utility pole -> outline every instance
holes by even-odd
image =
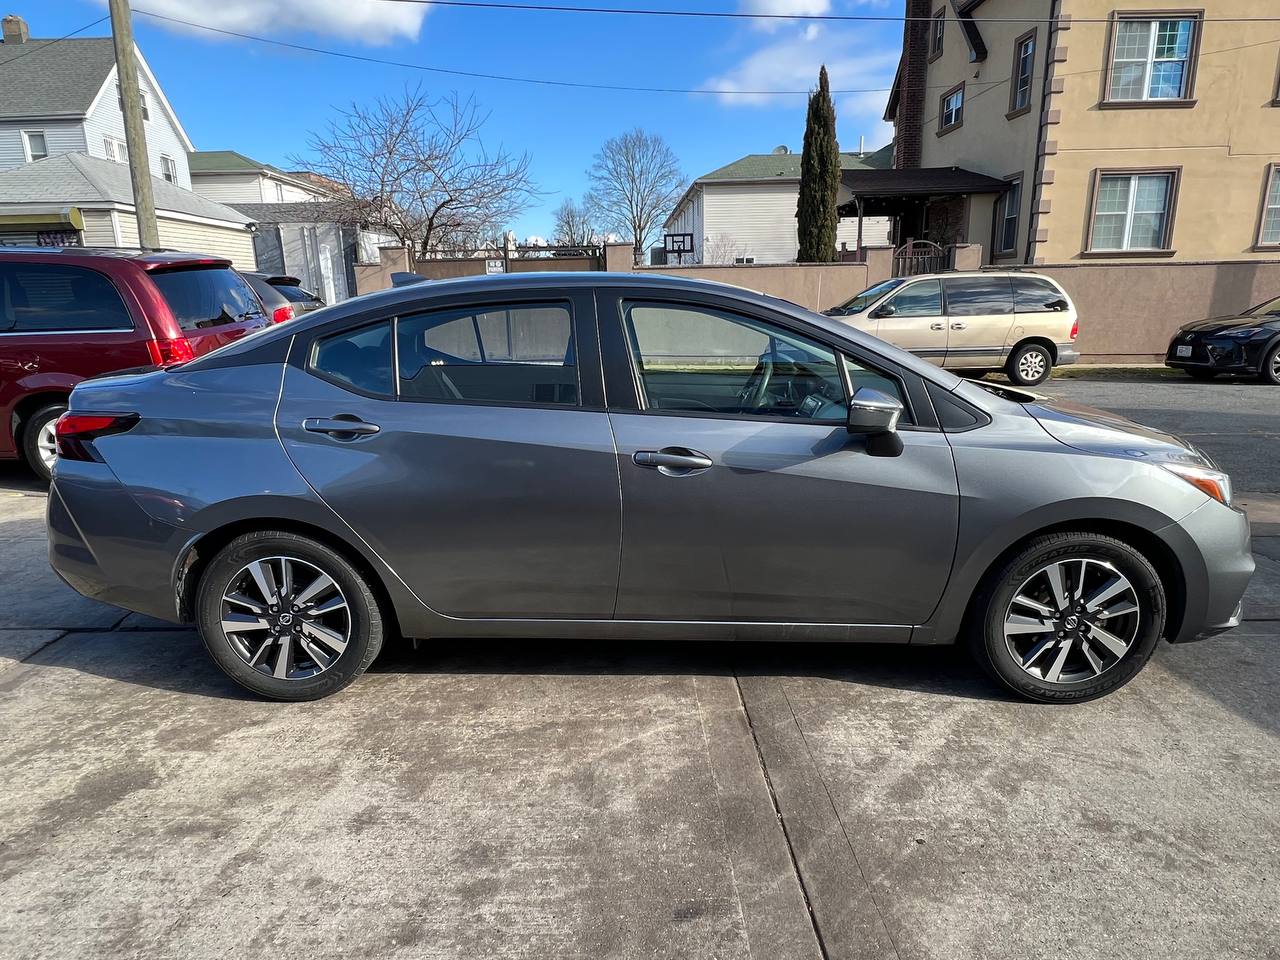
[[[123,112],[136,218],[140,245],[144,248],[159,248],[159,242],[143,116],[137,73],[129,0],[108,0]]]

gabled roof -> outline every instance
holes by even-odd
[[[30,39],[23,43],[0,43],[0,89],[4,90],[0,103],[0,117],[68,115],[79,116],[87,112],[115,66],[113,39],[107,38],[75,38],[62,40]]]
[[[242,203],[230,204],[233,208],[257,223],[320,223],[349,222],[349,206],[339,203],[317,200],[313,201],[274,203]]]
[[[751,154],[697,178],[696,183],[716,181],[785,180],[796,180],[800,179],[801,153],[772,154]],[[842,152],[840,156],[842,169],[863,169],[869,167],[868,159],[873,155]]]
[[[236,173],[268,171],[285,176],[284,171],[269,164],[263,163],[231,150],[213,150],[209,151],[192,151],[187,155],[191,173]]]
[[[26,164],[0,173],[0,202],[7,206],[29,204],[134,205],[129,165],[80,153],[67,153]],[[235,210],[153,176],[151,180],[155,206],[158,212],[171,212],[243,225],[252,222],[250,218]]]

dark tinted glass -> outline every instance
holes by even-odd
[[[1012,289],[1008,277],[979,277],[958,279],[946,279],[945,284],[947,303],[947,311],[950,316],[1010,315],[1013,311]]]
[[[1062,293],[1056,286],[1042,279],[1033,277],[1014,277],[1012,281],[1014,292],[1016,312],[1021,313],[1064,311],[1069,305]]]
[[[314,345],[311,368],[333,379],[366,392],[386,396],[394,396],[392,373],[391,329],[390,320],[322,339]]]
[[[926,280],[912,283],[885,302],[895,307],[895,317],[939,317],[943,314],[940,282],[936,280]]]
[[[295,302],[309,302],[316,301],[320,299],[317,295],[306,290],[297,285],[285,284],[270,284],[273,288],[290,301]]]
[[[273,286],[260,278],[247,275],[244,278],[259,296],[266,307],[271,308],[290,304],[289,300]]]
[[[132,329],[133,324],[125,306],[111,282],[103,275],[88,269],[69,265],[0,263],[0,332],[79,331],[122,329]]]
[[[243,277],[229,268],[201,268],[155,272],[149,275],[161,292],[182,329],[193,330],[240,322],[249,318],[263,316],[262,307]]]
[[[567,305],[549,304],[434,312],[400,319],[398,326],[400,396],[415,399],[577,405],[578,381],[571,318]]]

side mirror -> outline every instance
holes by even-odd
[[[856,391],[848,406],[847,431],[851,434],[865,437],[867,441],[867,452],[873,456],[899,456],[903,451],[903,443],[897,432],[897,426],[904,409],[900,401],[872,388],[862,387]]]
[[[884,304],[874,310],[871,316],[876,319],[895,316],[897,313],[896,307],[892,304]]]

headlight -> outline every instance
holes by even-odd
[[[1247,339],[1261,332],[1263,328],[1258,327],[1237,328],[1217,334],[1223,337],[1235,339]]]
[[[1232,499],[1231,483],[1229,475],[1221,471],[1202,466],[1184,463],[1170,462],[1161,464],[1162,467],[1180,477],[1214,499],[1230,507]]]

